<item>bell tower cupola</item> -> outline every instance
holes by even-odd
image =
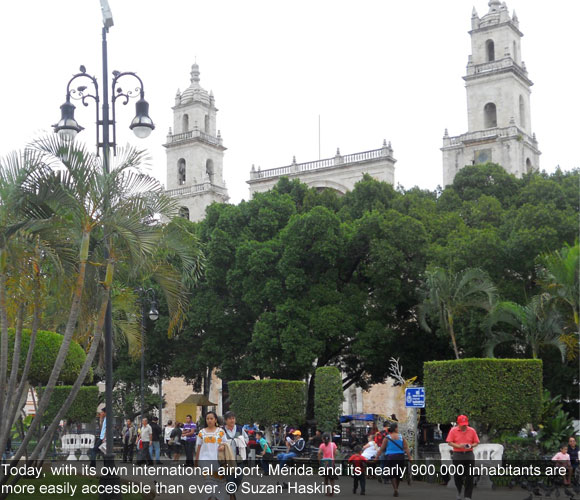
[[[203,219],[207,206],[214,202],[223,202],[229,199],[223,176],[223,159],[225,149],[220,132],[217,128],[217,110],[213,93],[201,88],[199,64],[195,63],[191,67],[190,84],[183,92],[177,91],[175,98],[173,125],[169,130],[165,146],[167,150],[167,194],[180,199],[181,215],[195,221]]]
[[[489,0],[487,13],[480,18],[474,6],[471,17],[471,52],[464,77],[467,97],[468,133],[455,137],[443,136],[443,178],[445,186],[450,184],[458,170],[466,165],[490,162],[499,163],[509,172],[517,176],[538,169],[540,152],[531,125],[530,98],[532,82],[529,78],[526,66],[522,58],[521,41],[523,34],[519,28],[519,19],[514,11],[511,16],[505,3],[498,0]]]

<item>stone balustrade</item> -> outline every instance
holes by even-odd
[[[393,149],[389,146],[383,146],[382,148],[343,156],[338,154],[334,157],[315,161],[300,163],[293,163],[289,165],[272,169],[262,170],[252,168],[250,175],[250,180],[273,178],[288,175],[325,169],[338,167],[345,168],[354,164],[384,158],[392,159]]]
[[[207,182],[186,186],[181,187],[165,191],[165,194],[172,197],[176,197],[193,196],[206,192],[212,191],[227,196],[227,189],[221,186],[215,185],[208,181]]]
[[[198,139],[212,145],[219,146],[223,146],[223,141],[221,136],[215,137],[204,132],[198,129],[194,129],[183,133],[175,134],[167,134],[167,143],[164,145],[174,144],[191,140]]]

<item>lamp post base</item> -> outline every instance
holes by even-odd
[[[99,484],[104,490],[107,486],[110,487],[120,485],[120,476],[113,472],[115,469],[115,454],[109,455],[108,453],[104,458],[104,473],[100,477]],[[99,500],[122,500],[122,493],[101,493],[99,496]]]

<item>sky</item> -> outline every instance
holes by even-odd
[[[117,135],[120,146],[128,142],[150,152],[150,172],[165,183],[166,173],[165,137],[172,123],[175,92],[189,87],[189,73],[194,60],[200,65],[202,87],[215,93],[219,127],[226,149],[223,172],[233,204],[249,197],[247,181],[252,164],[267,169],[290,164],[295,154],[298,163],[319,159],[319,119],[320,115],[320,158],[333,157],[338,146],[343,155],[380,148],[383,140],[391,141],[396,160],[395,182],[404,186],[431,189],[442,183],[441,141],[446,127],[452,136],[467,132],[467,110],[463,76],[471,49],[469,32],[472,7],[482,16],[488,11],[487,0],[358,0],[264,0],[163,0],[109,0],[115,23],[108,36],[109,70],[134,71],[142,78],[156,128],[148,139],[138,140],[127,127],[134,116],[134,102],[117,108]],[[21,0],[0,2],[0,156],[22,148],[36,137],[53,132],[50,126],[58,121],[68,81],[82,63],[101,82],[101,17],[99,0]],[[578,23],[580,4],[577,0],[512,0],[506,3],[511,14],[515,8],[523,34],[522,55],[532,81],[531,118],[541,152],[540,168],[552,173],[558,164],[564,171],[580,166],[577,155],[579,103]],[[95,145],[95,109],[92,103],[86,108],[78,104],[75,117],[86,129],[78,138]]]

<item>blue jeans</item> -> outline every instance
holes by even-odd
[[[149,452],[151,459],[156,461],[157,462],[161,461],[160,460],[160,442],[158,441],[151,441],[150,444],[149,448]]]
[[[281,453],[277,455],[277,459],[280,461],[280,465],[283,466],[287,464],[291,459],[297,456],[298,455],[294,452],[290,452],[286,453]]]

